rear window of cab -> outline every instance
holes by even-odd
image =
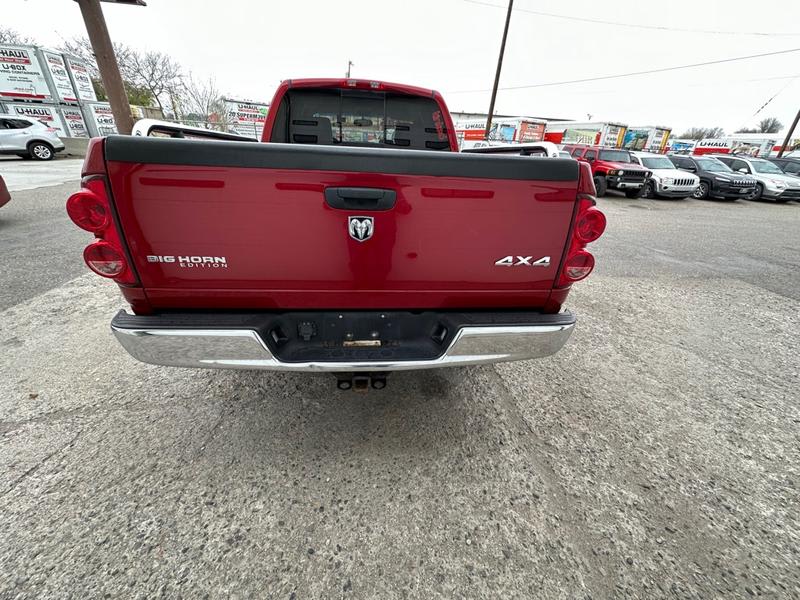
[[[448,133],[440,107],[433,98],[375,91],[336,89],[290,89],[281,102],[271,134],[271,141],[276,142],[353,146],[389,146],[433,150],[450,150]]]

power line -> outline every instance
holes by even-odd
[[[566,85],[596,81],[631,77],[648,74],[658,73],[732,62],[777,55],[792,53],[800,51],[800,48],[790,49],[759,54],[695,63],[627,73],[594,77],[580,79],[515,86],[500,87],[501,90],[516,90]],[[472,93],[492,91],[488,89],[476,89],[472,90],[464,90],[447,92],[450,94],[465,93]]]
[[[521,8],[516,8],[515,11],[527,13],[552,18],[623,27],[662,31],[673,31],[687,33],[714,34],[715,35],[737,35],[799,37],[800,33],[759,32],[749,31],[725,31],[681,28],[653,25],[646,25],[631,23],[626,23],[551,13]],[[506,9],[506,7],[479,0],[461,0],[468,3],[490,7]]]
[[[753,82],[776,81],[800,78],[800,74],[793,74],[795,75],[778,76],[758,78],[737,79],[736,84]],[[700,88],[713,87],[729,83],[730,79],[717,79],[715,80],[706,80],[702,83],[682,84],[682,88]],[[619,94],[619,88],[593,89],[585,89],[581,91],[581,96],[589,96],[601,94]]]
[[[773,95],[763,104],[761,106],[752,116],[755,117],[768,105],[779,95],[783,92],[796,80],[798,76],[795,76],[782,88]]]

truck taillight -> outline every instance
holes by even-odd
[[[565,262],[563,272],[564,278],[572,282],[581,280],[588,276],[594,268],[594,256],[585,250],[580,250],[569,256]]]
[[[92,233],[100,233],[109,226],[110,222],[109,208],[104,200],[96,194],[87,190],[82,190],[69,197],[66,207],[68,215],[74,223],[83,229]]]
[[[112,278],[116,278],[123,274],[127,267],[127,262],[121,250],[106,241],[98,240],[86,247],[84,251],[84,260],[91,270],[104,277]]]
[[[81,228],[95,234],[96,238],[84,251],[84,259],[88,267],[97,274],[112,279],[121,285],[135,285],[139,282],[124,251],[121,235],[114,222],[111,204],[106,185],[105,176],[92,175],[81,180],[82,189],[68,198],[66,206],[70,219]]]
[[[593,255],[584,249],[587,244],[597,240],[605,232],[606,218],[604,214],[596,208],[595,189],[590,166],[585,163],[580,163],[576,213],[567,250],[558,279],[557,287],[562,288],[570,285],[587,277],[593,270],[595,263]]]
[[[592,207],[579,214],[575,226],[575,235],[579,240],[585,244],[591,243],[599,238],[605,230],[606,224],[606,218],[604,214],[595,208]]]

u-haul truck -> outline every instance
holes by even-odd
[[[654,153],[665,153],[668,146],[668,142],[671,132],[671,128],[660,126],[629,126],[625,134],[622,147],[629,150],[642,151]]]
[[[527,117],[498,117],[493,119],[488,141],[486,139],[486,119],[473,119],[458,121],[454,124],[457,138],[459,142],[459,150],[468,149],[498,144],[541,142],[544,138],[546,121]]]
[[[694,155],[713,154],[741,154],[756,157],[768,157],[779,150],[783,140],[783,135],[762,133],[742,133],[711,139],[703,139],[698,141],[693,151]]]
[[[622,147],[628,126],[624,124],[612,122],[586,122],[564,121],[551,121],[546,124],[544,140],[559,144],[581,144],[603,146],[615,148]]]

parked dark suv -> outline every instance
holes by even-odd
[[[700,156],[686,156],[668,155],[675,167],[695,174],[700,178],[700,185],[691,196],[698,199],[713,198],[732,200],[738,198],[746,198],[752,195],[756,189],[756,181],[752,177],[735,172],[726,165],[715,158]]]

